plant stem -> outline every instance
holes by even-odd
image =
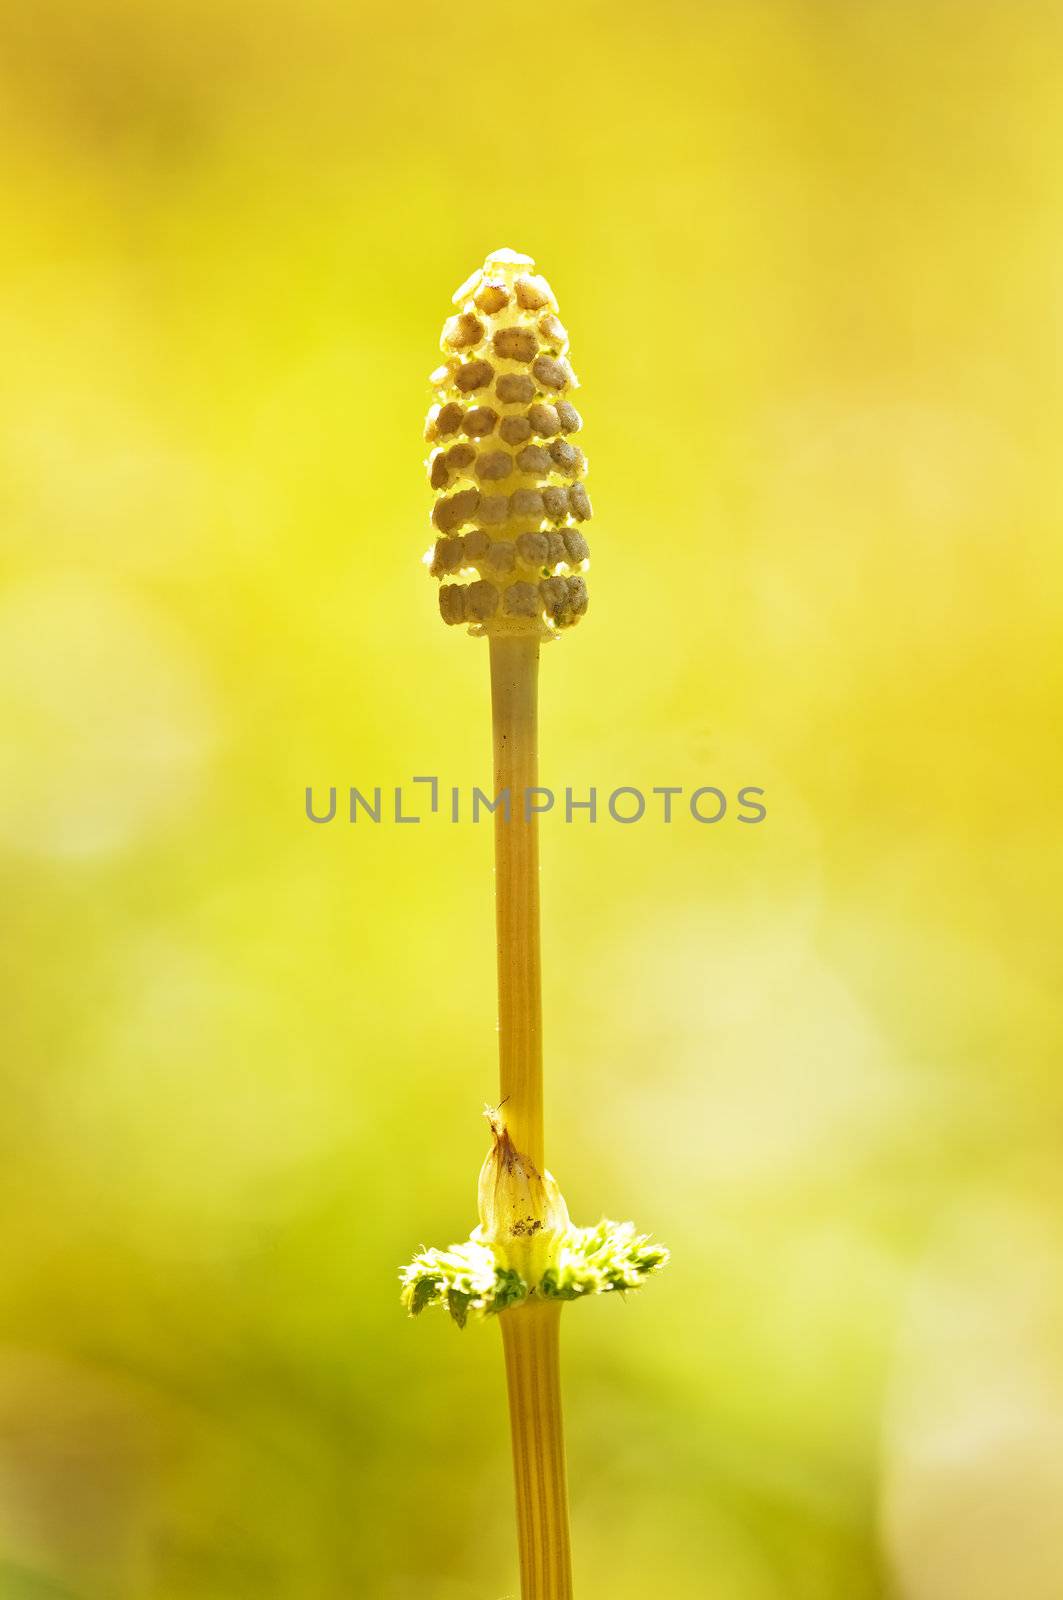
[[[490,639],[495,794],[510,792],[509,820],[501,806],[495,814],[496,903],[500,1085],[507,1126],[514,1144],[541,1172],[544,1168],[539,883],[537,816],[526,814],[525,794],[538,784],[537,698],[539,643],[534,637],[494,636]],[[513,1450],[522,1600],[571,1600],[572,1589],[566,1475],[560,1393],[559,1344],[560,1305],[532,1299],[501,1314]]]
[[[511,799],[509,821],[501,807],[495,813],[496,906],[500,1091],[513,1144],[541,1171],[544,1163],[543,1122],[539,874],[537,816],[525,814],[525,791],[538,783],[537,693],[539,644],[537,638],[494,636],[490,638],[495,795],[508,790]]]
[[[561,1408],[558,1342],[561,1307],[554,1302],[531,1299],[501,1315],[513,1450],[522,1600],[571,1600],[572,1590],[566,1471]]]

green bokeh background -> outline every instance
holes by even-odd
[[[548,1151],[576,1219],[630,1215],[673,1245],[674,1265],[645,1295],[571,1308],[562,1329],[578,1593],[582,1600],[1058,1600],[1063,1593],[1063,1298],[1059,1279],[1059,311],[1063,10],[1022,0],[664,0],[545,8],[275,0],[41,0],[0,14],[0,722],[4,1106],[0,1132],[0,1591],[3,1600],[490,1600],[517,1593],[498,1330],[403,1320],[395,1269],[415,1248],[468,1230],[495,1076],[490,830],[485,825],[308,825],[304,786],[489,782],[486,650],[443,626],[419,558],[430,537],[420,429],[448,295],[494,245],[531,251],[552,281],[573,336],[595,507],[590,617],[543,657],[543,777],[556,786],[763,785],[766,823],[543,823]]]

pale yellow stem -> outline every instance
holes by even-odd
[[[531,1299],[501,1315],[512,1436],[522,1600],[572,1600],[572,1588],[566,1470],[561,1407],[558,1340],[561,1306],[547,1301]]]
[[[495,813],[496,900],[500,1098],[505,1101],[505,1118],[513,1143],[541,1172],[544,1166],[539,881],[537,816],[526,812],[526,792],[538,784],[537,724],[538,638],[500,636],[490,639],[495,796],[507,791],[510,798],[509,821],[502,806]]]
[[[496,636],[490,639],[495,796],[508,790],[510,805],[495,812],[496,899],[500,1089],[511,1142],[543,1172],[544,1166],[539,882],[537,815],[526,806],[527,792],[538,785],[537,699],[539,640],[534,638]],[[559,1349],[560,1305],[533,1298],[501,1314],[513,1449],[522,1600],[571,1600],[572,1588],[566,1476],[560,1392]]]

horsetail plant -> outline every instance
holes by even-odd
[[[442,336],[443,361],[431,376],[437,395],[428,415],[429,479],[437,494],[431,518],[439,537],[425,559],[437,579],[442,619],[488,639],[491,675],[495,797],[496,907],[500,1107],[488,1111],[492,1143],[479,1177],[478,1225],[463,1244],[420,1252],[402,1272],[402,1301],[412,1316],[438,1304],[463,1328],[469,1318],[497,1315],[503,1339],[514,1461],[522,1600],[572,1600],[572,1583],[559,1374],[559,1323],[563,1301],[637,1287],[668,1260],[668,1251],[624,1221],[574,1227],[557,1183],[544,1166],[539,885],[537,818],[527,799],[538,783],[537,696],[540,643],[573,625],[586,611],[589,550],[581,525],[591,517],[582,451],[570,440],[583,424],[569,397],[578,384],[567,360],[568,339],[551,290],[527,256],[500,249],[458,291]]]

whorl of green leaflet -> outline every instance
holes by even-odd
[[[423,1249],[401,1272],[402,1302],[412,1317],[432,1305],[446,1309],[461,1328],[472,1313],[482,1317],[501,1312],[531,1297],[559,1301],[638,1288],[670,1259],[667,1248],[636,1231],[633,1223],[604,1220],[589,1228],[573,1227],[556,1181],[547,1172],[540,1175],[529,1159],[515,1150],[498,1112],[488,1112],[494,1141],[482,1169],[479,1186],[480,1222],[467,1240],[446,1249]]]

